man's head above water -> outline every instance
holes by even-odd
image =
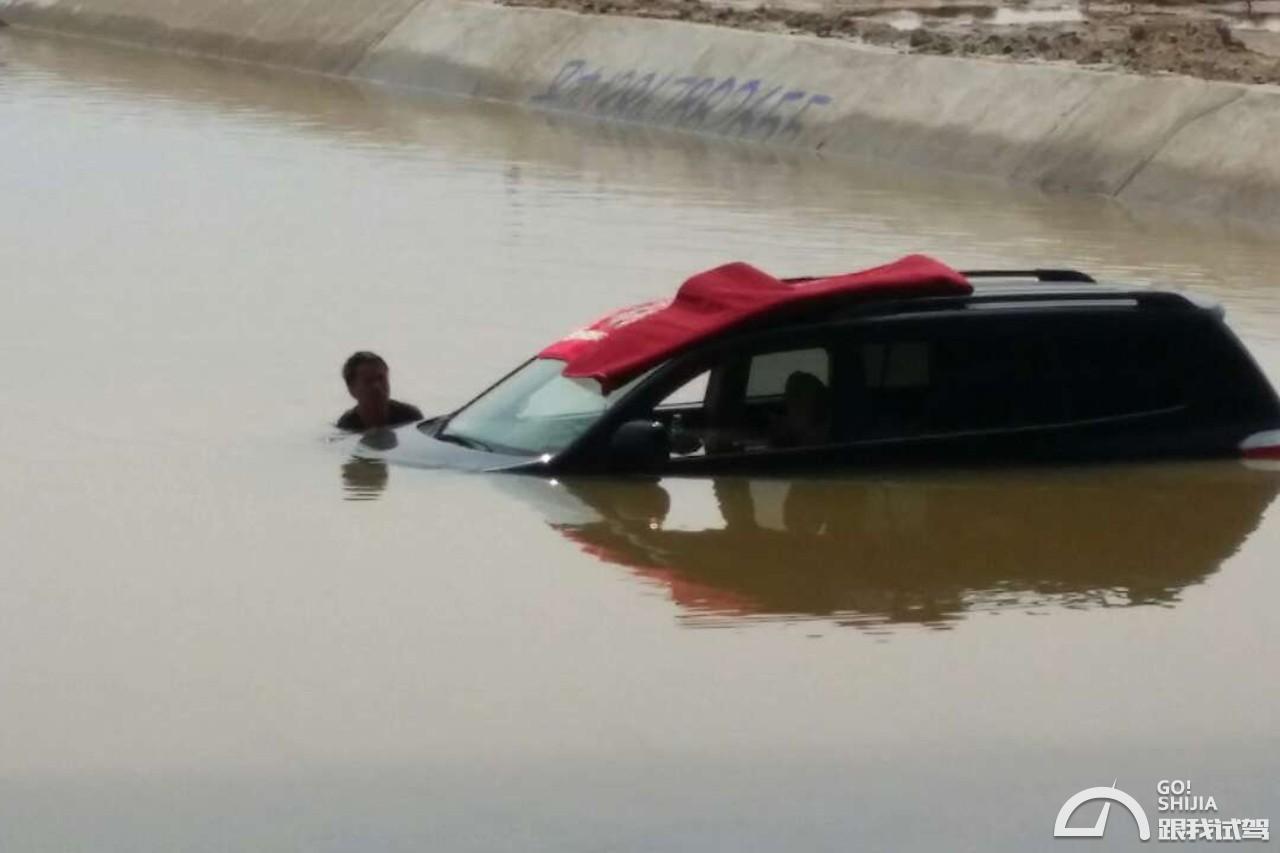
[[[422,419],[422,414],[416,407],[390,399],[389,368],[385,360],[377,354],[367,351],[358,351],[350,356],[343,364],[342,377],[350,394],[356,400],[356,406],[342,415],[336,424],[339,428],[354,431],[362,431],[370,428],[396,426]]]
[[[371,351],[357,351],[344,362],[342,369],[342,376],[348,390],[358,405],[384,406],[390,398],[389,375],[389,367],[383,358]]]

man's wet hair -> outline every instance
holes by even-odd
[[[368,351],[359,351],[352,354],[345,362],[342,369],[342,376],[347,386],[351,387],[360,366],[367,363],[380,364],[384,369],[388,367],[384,359],[375,353]]]

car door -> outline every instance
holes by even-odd
[[[1149,456],[1189,450],[1186,389],[1195,372],[1165,317],[1140,311],[1134,302],[1119,301],[1113,306],[1067,307],[1049,310],[1024,304],[1008,309],[970,308],[915,315],[874,318],[724,351],[699,368],[706,374],[694,383],[703,397],[653,405],[631,416],[663,419],[677,439],[663,472],[674,474],[799,472],[885,465],[960,464]],[[796,429],[795,397],[787,392],[799,376],[825,403],[822,423]],[[694,425],[692,437],[682,435],[685,425]]]
[[[838,377],[835,336],[826,329],[802,334],[772,335],[756,342],[723,347],[691,357],[683,371],[673,371],[668,390],[635,405],[623,416],[623,420],[652,419],[665,423],[671,435],[672,452],[664,473],[697,474],[729,471],[796,470],[824,465],[838,449],[834,422]]]

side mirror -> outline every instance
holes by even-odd
[[[678,413],[673,417],[670,429],[671,453],[682,456],[691,455],[703,449],[703,442],[700,436],[695,432],[690,430],[685,426],[683,416]]]
[[[671,440],[667,429],[661,422],[649,420],[635,420],[622,423],[614,433],[609,444],[611,460],[620,470],[652,472],[657,470],[669,460],[671,449]]]

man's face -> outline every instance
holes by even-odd
[[[388,401],[390,396],[389,383],[389,371],[385,365],[374,362],[365,362],[358,366],[348,388],[352,396],[358,403],[380,405]]]

